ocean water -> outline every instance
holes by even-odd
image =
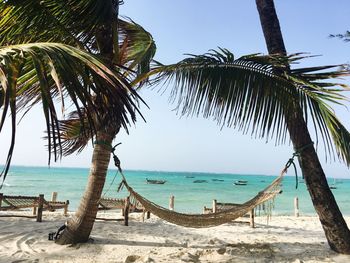
[[[266,175],[220,174],[207,173],[173,172],[135,171],[124,170],[124,173],[130,186],[139,193],[150,200],[164,207],[168,207],[170,195],[175,195],[175,210],[180,212],[201,213],[204,206],[211,207],[214,198],[220,202],[243,203],[254,196],[276,178],[276,176]],[[70,200],[69,210],[73,211],[78,207],[80,199],[85,189],[89,170],[81,168],[59,168],[37,167],[12,166],[3,186],[0,192],[9,195],[35,195],[44,194],[46,199],[50,199],[52,191],[58,192],[58,201]],[[299,209],[301,215],[316,215],[304,183],[299,183],[296,190],[296,179],[292,176],[285,176],[282,187],[283,193],[276,197],[273,215],[294,215],[294,198],[299,197]],[[350,215],[350,179],[329,179],[330,184],[336,184],[336,189],[332,190],[343,215]],[[121,180],[120,175],[114,170],[109,170],[103,193],[105,197],[121,198],[127,196],[127,192],[124,190],[118,194],[117,188]],[[165,185],[146,184],[146,178],[151,179],[166,180]],[[244,186],[233,185],[235,180],[245,180],[249,182]],[[194,183],[195,180],[207,180],[203,183]]]

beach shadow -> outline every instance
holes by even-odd
[[[277,242],[273,243],[243,243],[227,244],[225,253],[231,254],[241,258],[242,260],[246,259],[251,262],[252,258],[260,259],[256,262],[296,262],[297,258],[299,261],[297,262],[306,262],[310,261],[315,262],[329,262],[329,258],[338,256],[338,254],[334,252],[324,244],[304,243],[300,243]]]
[[[188,247],[184,244],[173,242],[160,242],[140,241],[131,241],[133,240],[127,241],[129,240],[112,239],[94,238],[94,240],[92,243],[96,244],[107,245],[124,245],[132,247],[133,246],[155,247],[174,247],[181,248]]]

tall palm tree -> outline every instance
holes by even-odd
[[[0,91],[0,108],[4,108],[0,128],[4,122],[7,109],[11,107],[13,136],[4,173],[5,177],[9,167],[15,141],[15,120],[17,103],[21,109],[42,102],[47,124],[49,159],[52,151],[56,160],[61,155],[81,150],[92,137],[94,141],[94,149],[87,187],[76,214],[68,222],[68,226],[57,242],[61,244],[83,242],[88,240],[94,222],[110,159],[112,141],[122,127],[127,129],[128,123],[135,121],[137,109],[135,101],[138,97],[129,84],[136,75],[148,70],[149,64],[155,52],[155,45],[151,35],[140,26],[132,21],[118,19],[119,4],[123,1],[115,0],[104,1],[92,0],[25,0],[21,1],[9,0],[0,2],[0,46],[46,41],[64,43],[68,54],[76,52],[85,58],[80,69],[76,66],[54,49],[40,62],[35,55],[32,59],[35,69],[29,69],[30,62],[26,61],[24,75],[14,75],[21,80],[17,86],[15,81],[9,90],[3,82]],[[63,100],[69,96],[76,110],[70,116],[71,120],[59,121],[57,115],[53,98],[59,96]],[[57,58],[60,67],[71,73],[58,74],[52,65]],[[17,55],[11,61],[4,57],[2,62],[11,69]],[[21,72],[4,71],[4,78]],[[41,44],[44,51],[50,46],[58,44]],[[94,69],[85,72],[84,64]],[[33,54],[30,49],[26,54]],[[98,62],[99,68],[93,65]],[[15,54],[18,46],[14,46]],[[79,88],[79,84],[87,90]],[[22,69],[20,60],[18,66]],[[53,71],[44,71],[46,68]],[[48,75],[52,77],[47,81]]]
[[[349,75],[349,71],[336,65],[318,67],[290,69],[289,65],[303,59],[302,54],[294,54],[289,56],[277,55],[264,56],[255,54],[235,59],[233,54],[224,48],[202,55],[193,55],[173,65],[159,65],[147,75],[158,74],[156,81],[165,81],[174,85],[171,91],[173,101],[177,101],[180,113],[188,115],[202,115],[207,118],[213,118],[220,125],[237,128],[245,133],[250,132],[252,136],[269,140],[274,137],[277,143],[286,143],[288,132],[300,158],[301,164],[307,184],[332,249],[342,253],[348,253],[347,247],[350,243],[348,242],[347,230],[333,196],[330,192],[323,173],[321,169],[311,140],[304,119],[311,118],[317,133],[322,139],[329,155],[336,155],[348,165],[350,164],[350,134],[337,117],[329,104],[334,103],[342,104],[348,99],[340,93],[345,89],[350,88],[343,84],[330,82],[331,79]],[[337,213],[333,214],[335,209]]]
[[[304,175],[306,184],[316,211],[319,217],[327,239],[330,246],[335,252],[350,254],[350,232],[331,191],[328,185],[325,174],[323,170],[317,155],[310,136],[307,125],[304,119],[302,111],[297,95],[292,95],[290,98],[292,102],[291,105],[292,113],[285,116],[286,123],[293,145],[296,150],[310,144],[310,146],[300,153],[299,161],[301,169]],[[281,54],[286,55],[286,51],[280,27],[273,0],[256,0],[256,3],[267,47],[270,54]],[[348,141],[343,141],[342,143],[348,144]],[[288,63],[285,67],[289,68]]]

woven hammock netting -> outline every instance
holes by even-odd
[[[130,201],[135,204],[138,202],[143,206],[146,211],[148,211],[162,219],[171,223],[182,226],[196,228],[201,228],[217,226],[226,223],[228,223],[250,212],[254,208],[267,202],[272,202],[276,196],[281,192],[281,183],[286,170],[283,170],[279,176],[268,186],[254,197],[246,202],[236,207],[214,213],[206,214],[187,214],[176,212],[172,210],[164,208],[145,198],[133,190],[127,183],[124,176],[122,183],[127,189],[129,191],[131,199]]]

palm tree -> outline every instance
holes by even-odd
[[[148,70],[150,61],[155,54],[155,45],[151,35],[140,26],[132,21],[118,19],[119,4],[123,1],[115,0],[106,1],[86,0],[63,0],[59,1],[45,0],[27,0],[21,1],[9,0],[0,2],[0,46],[14,45],[7,48],[2,61],[5,66],[0,91],[0,109],[3,109],[0,129],[6,118],[7,109],[11,109],[13,135],[6,166],[3,172],[5,177],[9,167],[15,141],[15,125],[17,109],[25,109],[25,113],[35,104],[42,102],[47,124],[49,162],[52,152],[55,158],[81,150],[93,137],[94,147],[91,167],[87,187],[76,214],[68,221],[68,225],[58,241],[61,244],[84,242],[88,240],[94,222],[110,159],[112,141],[121,128],[127,129],[129,123],[135,121],[138,110],[136,100],[140,98],[131,88],[130,83],[135,76]],[[69,97],[75,110],[69,115],[70,119],[59,122],[54,101],[58,96],[63,102]],[[63,43],[66,45],[52,44],[27,44],[30,48],[18,44],[46,41]],[[68,55],[81,60],[74,64]],[[32,55],[37,48],[41,53],[36,56]],[[24,56],[23,60],[17,60],[18,56]]]
[[[332,249],[336,252],[350,254],[350,232],[331,191],[329,187],[323,170],[317,155],[303,115],[297,95],[291,95],[291,109],[294,111],[290,114],[285,116],[286,124],[293,144],[295,149],[299,149],[306,145],[311,145],[300,153],[299,161],[301,169],[304,175],[306,184],[316,211],[319,217],[329,244]],[[270,54],[281,54],[286,55],[286,51],[273,0],[256,0],[256,3],[267,47]],[[345,141],[339,143],[349,144],[349,141]],[[289,69],[289,63],[285,66]]]
[[[202,115],[207,118],[212,118],[217,121],[219,125],[237,128],[245,133],[251,132],[252,136],[268,140],[274,137],[277,144],[286,142],[288,131],[300,158],[301,164],[308,187],[325,230],[332,249],[342,253],[347,253],[346,248],[350,243],[343,240],[347,240],[347,228],[342,228],[341,213],[333,214],[336,204],[333,196],[328,190],[327,182],[321,173],[320,166],[315,164],[312,160],[316,155],[312,142],[306,128],[305,118],[310,117],[318,135],[320,133],[328,153],[333,156],[335,150],[338,157],[350,165],[350,134],[337,118],[329,103],[336,103],[341,104],[347,99],[340,93],[348,86],[328,81],[349,74],[349,71],[333,66],[290,69],[289,64],[297,62],[303,58],[302,54],[294,54],[289,56],[277,55],[264,56],[255,54],[235,59],[233,54],[224,48],[202,55],[193,55],[176,64],[164,66],[160,65],[153,69],[149,75],[158,74],[157,81],[163,81],[174,84],[171,92],[173,100],[178,102],[177,108],[182,114],[191,115]],[[302,120],[304,126],[299,125],[296,120]],[[339,229],[343,229],[345,233],[339,233]]]

